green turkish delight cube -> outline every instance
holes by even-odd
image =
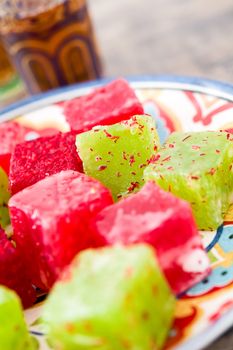
[[[109,126],[101,126],[95,127],[90,131],[78,135],[76,142],[78,153],[83,162],[85,173],[97,179],[110,189],[115,200],[116,199],[133,192],[141,187],[143,183],[143,170],[149,163],[153,157],[159,146],[159,139],[156,129],[155,122],[151,116],[135,116],[128,120]]]
[[[4,228],[10,223],[9,213],[8,206],[8,201],[10,197],[10,194],[8,188],[8,177],[4,170],[0,167],[0,226]]]
[[[144,177],[145,181],[152,180],[165,190],[169,191],[190,203],[199,229],[206,230],[211,230],[215,229],[223,222],[223,218],[232,200],[233,188],[233,171],[232,167],[233,159],[233,144],[230,134],[225,132],[215,132],[207,131],[205,132],[194,132],[188,133],[178,132],[171,134],[167,141],[158,154],[154,162],[147,167],[144,172]]]
[[[0,286],[0,343],[0,350],[34,350],[38,348],[36,344],[28,332],[26,324],[24,318],[21,304],[19,298],[16,293],[2,286]]]
[[[142,350],[161,349],[171,325],[174,311],[175,299],[170,290],[164,276],[161,272],[155,257],[154,251],[148,245],[135,245],[127,247],[118,246],[93,250],[87,250],[79,254],[65,272],[61,280],[55,284],[45,304],[42,317],[44,324],[47,329],[49,342],[55,349],[72,350],[94,349],[107,350],[144,349]]]

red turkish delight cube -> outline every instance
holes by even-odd
[[[61,271],[72,259],[79,251],[94,246],[95,239],[88,227],[90,219],[108,205],[112,204],[113,202],[110,192],[99,182],[83,174],[73,171],[67,170],[51,176],[44,179],[14,195],[9,201],[9,205],[15,241],[27,261],[28,270],[34,284],[44,290],[49,290],[59,275]]]
[[[119,244],[129,245],[135,243],[146,243],[150,244],[155,248],[159,262],[170,285],[174,293],[179,294],[204,278],[210,272],[209,261],[193,218],[191,209],[188,203],[179,199],[170,193],[164,191],[152,182],[148,182],[139,192],[124,199],[115,204],[108,207],[103,210],[93,219],[92,228],[98,238],[98,244],[106,245]]]
[[[0,146],[1,144],[0,151],[0,165],[4,170],[7,174],[9,173],[10,159],[12,153],[14,149],[17,144],[24,141],[25,139],[25,135],[28,133],[29,129],[21,125],[16,122],[7,122],[3,123],[0,123]]]
[[[64,106],[64,111],[67,121],[70,125],[71,129],[79,133],[90,130],[92,128],[97,125],[109,125],[117,123],[123,120],[127,120],[134,115],[144,114],[144,110],[135,93],[126,80],[122,79],[118,79],[102,87],[97,88],[92,92],[85,96],[80,97],[66,102]]]
[[[27,271],[27,266],[25,262],[23,257],[18,250],[7,237],[4,231],[0,227],[0,285],[4,285],[11,289],[15,290],[21,299],[22,303],[25,308],[31,306],[35,302],[36,298],[36,293],[29,278]]]
[[[14,150],[16,145],[30,139],[35,139],[41,136],[50,136],[58,133],[58,130],[54,129],[33,130],[33,129],[24,126],[14,121],[7,121],[9,122],[0,123],[0,165],[7,174],[9,174],[10,162],[11,155]]]
[[[22,143],[17,145],[12,155],[9,178],[11,194],[14,194],[27,187],[30,186],[46,177],[64,170],[72,170],[82,172],[82,162],[77,153],[75,143],[75,135],[71,133],[60,133],[56,135],[47,137],[43,137]]]

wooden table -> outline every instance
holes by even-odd
[[[98,37],[102,54],[105,64],[105,75],[110,76],[120,76],[154,74],[171,74],[199,76],[228,81],[233,83],[233,50],[232,46],[233,20],[233,0],[107,0],[89,0],[90,6]],[[220,339],[205,350],[233,350],[233,329]]]

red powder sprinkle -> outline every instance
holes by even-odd
[[[141,316],[144,321],[146,321],[150,319],[150,316],[149,312],[145,311],[144,311]]]
[[[231,135],[229,132],[227,135],[227,139],[230,139]]]
[[[147,166],[147,164],[142,164],[138,167],[141,169]]]
[[[154,163],[158,160],[160,159],[160,155],[158,154],[156,155],[152,155],[150,159],[148,160],[147,161],[148,164]]]
[[[171,185],[168,186],[168,191],[171,192]]]
[[[215,168],[211,168],[209,172],[208,173],[208,174],[213,175],[215,174],[216,170]]]
[[[107,167],[106,165],[102,165],[98,167],[98,170],[101,171],[105,170]]]
[[[229,170],[232,170],[232,163],[229,167]]]
[[[221,151],[217,149],[215,150],[217,154],[221,153],[219,152]]]
[[[110,134],[110,133],[107,132],[107,130],[103,130],[105,134],[108,138],[112,140],[116,143],[119,138],[119,136],[115,136]]]
[[[85,321],[84,326],[85,330],[88,332],[92,332],[93,331],[93,327],[90,321]]]
[[[192,174],[191,179],[198,180],[199,178],[199,176],[195,176],[193,175]]]
[[[165,158],[161,161],[163,162],[168,161],[171,159],[171,156],[169,156]]]
[[[182,140],[183,142],[190,138],[192,136],[190,135],[187,136]]]
[[[192,145],[192,149],[195,150],[199,150],[200,148],[200,146],[196,145]]]
[[[131,182],[130,188],[129,186],[127,190],[129,191],[127,192],[131,192],[135,190],[133,189],[139,188],[139,183],[137,182]]]
[[[141,124],[138,124],[138,127],[140,131],[144,131],[143,130],[145,126]]]
[[[171,166],[167,167],[167,170],[173,170],[175,169]]]
[[[164,177],[160,174],[159,176],[161,180],[164,180]]]
[[[175,147],[174,144],[169,144],[169,146],[168,144],[169,148],[174,148]]]
[[[129,164],[130,162],[130,166],[134,165],[132,164],[135,163],[135,159],[134,155],[131,155],[130,157]]]
[[[102,159],[102,157],[98,156],[94,159],[97,161],[101,161]]]
[[[123,121],[122,124],[126,125],[127,126],[131,127],[135,125],[139,125],[137,120],[136,117],[137,116],[133,116],[131,119]]]
[[[75,332],[75,328],[74,324],[70,323],[67,323],[65,326],[65,328],[68,333],[72,333]]]
[[[131,172],[132,175],[136,175],[136,172]]]
[[[93,151],[93,148],[90,148],[90,151]]]
[[[200,156],[205,156],[206,154],[205,153],[201,153]]]
[[[157,151],[158,147],[156,144],[154,147],[154,151]]]
[[[127,156],[126,152],[124,150],[122,156],[124,160],[127,160],[128,159]]]

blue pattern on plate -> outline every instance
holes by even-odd
[[[220,266],[214,269],[211,274],[200,283],[198,284],[187,292],[187,296],[196,296],[204,294],[212,290],[213,288],[218,287],[220,288],[225,286],[233,282],[233,265],[227,268],[221,267]]]
[[[159,117],[159,111],[156,107],[155,103],[151,102],[146,102],[144,105],[144,110],[145,114],[149,114],[150,115],[155,119],[158,133],[160,140],[161,144],[163,144],[166,140],[169,134],[169,130],[166,127],[165,123],[163,119]]]
[[[222,248],[224,252],[228,253],[233,251],[233,225],[229,225],[224,227],[224,234],[222,234],[220,238],[218,243],[221,248]]]

